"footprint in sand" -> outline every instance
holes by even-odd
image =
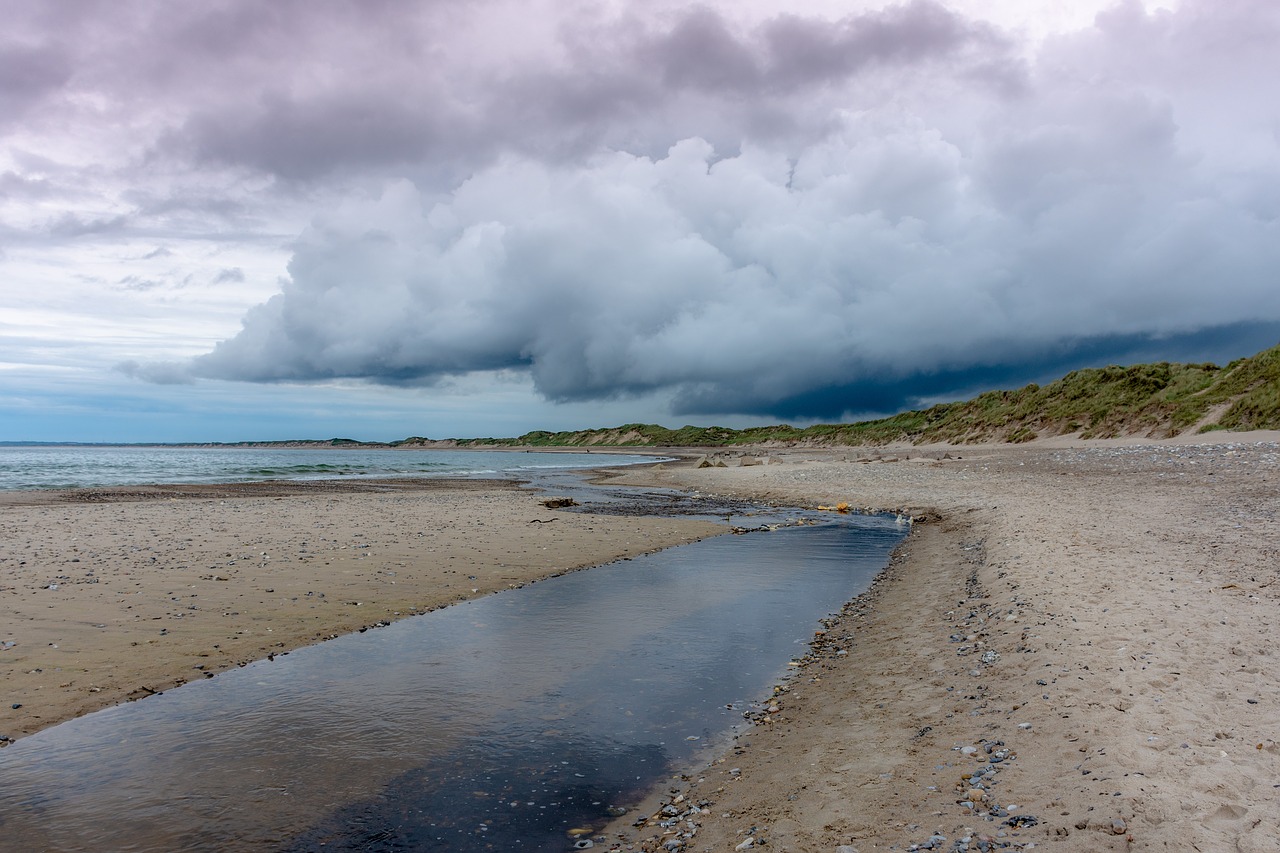
[[[1230,828],[1247,816],[1248,812],[1245,808],[1232,804],[1222,804],[1211,814],[1204,818],[1204,824],[1212,828],[1221,830]]]

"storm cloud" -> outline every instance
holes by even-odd
[[[367,23],[339,14],[294,34],[276,61],[264,61],[261,40],[219,40],[248,76],[248,96],[212,97],[164,134],[160,149],[217,164],[247,166],[290,180],[317,180],[331,174],[392,167],[414,177],[441,180],[463,176],[508,152],[559,161],[592,154],[602,147],[659,154],[678,139],[698,135],[729,149],[757,136],[803,140],[821,132],[844,100],[843,86],[872,72],[945,64],[947,71],[986,76],[999,85],[1016,87],[1022,66],[1010,55],[1011,43],[989,26],[967,20],[927,0],[830,21],[786,15],[746,27],[707,6],[678,9],[651,19],[632,6],[612,20],[541,10],[559,24],[544,44],[500,42],[491,53],[457,56],[457,31],[491,24],[503,33],[515,13],[509,5],[481,5],[466,25],[447,4],[421,8],[416,21],[400,21],[396,9]],[[318,51],[334,50],[328,73],[315,74]],[[181,38],[207,39],[193,25]],[[337,25],[350,26],[351,35],[334,32]],[[301,51],[309,60],[299,65],[293,51]],[[225,20],[214,26],[215,33],[232,26]]]
[[[1184,0],[1168,11],[1119,0],[1087,26],[1037,39],[934,0],[860,4],[841,16],[748,3],[227,2],[193,5],[21,5],[0,52],[0,68],[17,67],[0,96],[23,121],[9,127],[11,168],[0,172],[0,200],[55,214],[29,215],[28,241],[134,239],[133,255],[166,263],[108,279],[153,282],[152,298],[176,300],[177,285],[274,293],[200,356],[128,353],[127,374],[168,384],[205,379],[273,383],[358,382],[423,389],[468,376],[524,376],[544,399],[561,403],[652,398],[676,413],[812,419],[881,412],[1114,360],[1231,358],[1280,340],[1280,105],[1268,88],[1280,75],[1280,8],[1268,0]],[[278,285],[223,247],[287,242],[290,261]],[[81,124],[108,159],[98,162],[56,129]],[[211,247],[197,276],[173,235]],[[94,123],[93,115],[112,110],[129,121]]]
[[[795,17],[775,18],[742,35],[706,8],[680,17],[666,31],[634,34],[631,57],[651,60],[613,73],[616,114],[647,99],[670,110],[690,91],[712,98],[722,120],[715,139],[686,136],[658,154],[605,147],[567,160],[510,151],[447,191],[392,181],[379,195],[319,216],[298,242],[283,291],[245,317],[243,330],[191,365],[196,375],[257,381],[301,381],[340,377],[426,385],[454,373],[527,369],[540,393],[558,402],[670,391],[678,411],[816,417],[880,410],[1002,378],[1023,381],[1086,361],[1160,347],[1177,358],[1208,330],[1261,321],[1263,338],[1280,330],[1280,169],[1277,106],[1249,97],[1247,83],[1280,71],[1280,58],[1257,33],[1277,16],[1259,4],[1187,5],[1176,14],[1147,15],[1131,4],[1117,7],[1088,31],[1050,41],[1024,65],[1001,34],[919,1],[824,28]],[[747,112],[781,109],[758,133]],[[620,130],[611,120],[592,125],[605,137]],[[780,94],[800,101],[782,110]]]

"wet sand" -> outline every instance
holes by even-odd
[[[1272,851],[1280,848],[1280,666],[1274,643],[1280,622],[1280,435],[1215,435],[1198,444],[1102,443],[1040,447],[886,449],[878,452],[760,450],[750,461],[784,461],[742,468],[735,453],[722,454],[729,468],[664,468],[646,476],[666,485],[787,502],[901,510],[924,520],[874,589],[844,610],[762,716],[730,753],[670,785],[640,809],[640,819],[671,806],[636,830],[632,814],[609,829],[611,849],[677,849],[810,851],[1055,849],[1060,850]]]
[[[258,659],[466,599],[722,532],[723,527],[686,519],[594,516],[548,510],[542,496],[496,480],[244,484],[227,486],[130,487],[61,493],[0,493],[0,736],[10,740],[104,707],[144,697]]]

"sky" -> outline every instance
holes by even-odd
[[[1055,377],[1082,367],[1164,360],[1225,362],[1280,343],[1280,5],[1270,0],[820,0],[707,2],[534,0],[211,0],[199,3],[0,0],[6,26],[0,36],[0,441],[189,441],[496,436],[642,422],[742,425],[859,420]]]

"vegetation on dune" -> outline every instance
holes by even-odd
[[[1077,370],[1043,387],[1032,384],[1017,390],[986,392],[966,402],[944,404],[919,412],[908,412],[885,419],[835,428],[842,442],[875,444],[896,440],[961,443],[984,441],[1022,442],[1043,436],[1077,433],[1084,439],[1137,435],[1162,438],[1180,434],[1203,421],[1200,431],[1280,428],[1280,345],[1222,368],[1212,364],[1176,364],[1167,362]]]
[[[678,429],[671,429],[654,424],[627,424],[614,428],[556,432],[534,431],[517,438],[495,439],[491,438],[458,440],[458,446],[496,445],[501,446],[554,446],[558,447],[631,446],[719,446],[733,444],[756,443],[770,439],[765,434],[772,435],[781,430],[798,434],[802,431],[789,427],[766,427],[738,431],[720,426],[705,427],[685,426]]]
[[[1225,369],[1229,372],[1215,387],[1206,392],[1211,405],[1228,407],[1217,420],[1203,428],[1202,432],[1218,429],[1241,431],[1259,429],[1280,429],[1280,345],[1248,358],[1233,362]]]
[[[1031,384],[1017,390],[989,391],[964,402],[946,403],[877,420],[848,424],[816,425],[803,429],[782,425],[735,430],[718,426],[671,429],[653,424],[629,424],[613,428],[557,432],[535,431],[516,438],[463,439],[452,443],[460,447],[493,446],[573,447],[727,446],[748,444],[879,445],[897,441],[928,443],[1025,442],[1041,437],[1077,433],[1085,439],[1127,436],[1171,437],[1198,425],[1198,431],[1280,429],[1280,350],[1278,346],[1228,365],[1159,363],[1077,370],[1045,386]],[[426,444],[427,439],[407,439],[399,445]]]

